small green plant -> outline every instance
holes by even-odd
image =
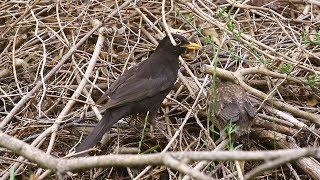
[[[200,34],[204,34],[202,33],[203,31],[203,27],[199,27],[197,28],[194,29]]]
[[[214,43],[212,35],[207,35],[209,36],[206,36],[204,41],[205,41],[206,44],[213,44]]]
[[[320,32],[317,32],[315,35],[315,37],[313,43],[317,45],[320,45]]]
[[[262,64],[267,65],[269,64],[269,61],[263,57],[260,57],[259,60]]]
[[[194,18],[193,14],[189,13],[191,14],[186,15],[185,18],[187,22],[191,23],[192,22]]]
[[[256,50],[252,48],[251,51],[256,57],[259,57],[259,55]]]
[[[281,71],[284,73],[289,74],[292,70],[292,66],[289,64],[283,64],[281,68]]]
[[[312,74],[314,75],[312,75],[307,76],[306,80],[307,78],[307,83],[310,87],[314,88],[316,83],[319,79],[320,78],[316,76],[318,75]]]
[[[141,133],[141,137],[139,143],[139,147],[138,154],[142,153],[141,152],[141,148],[144,140],[144,136],[147,123],[149,114],[149,110],[146,115],[144,125]]]
[[[177,14],[175,15],[179,17],[180,15],[181,17],[181,11],[178,9],[176,9],[175,14]]]
[[[227,133],[228,137],[231,137],[232,134],[236,132],[239,128],[239,126],[235,125],[237,124],[232,123],[231,119],[229,122],[225,127],[223,131]]]
[[[233,135],[238,131],[239,127],[238,125],[233,123],[231,118],[228,123],[226,125],[222,131],[227,135],[228,143],[227,148],[229,151],[233,151],[236,150],[241,149],[242,145],[243,144],[237,144],[239,145],[235,146],[235,142],[233,138],[232,140]],[[231,167],[231,171],[235,171],[235,163],[234,165],[233,161],[228,161],[229,166]]]
[[[268,65],[270,61],[263,56],[258,53],[256,49],[249,47],[249,51],[254,55],[254,58],[255,56],[258,60],[259,61],[263,64],[266,65]]]
[[[214,177],[214,176],[216,172],[215,173],[216,167],[215,162],[212,161],[209,165],[209,169],[208,167],[209,170],[209,174],[207,175]]]
[[[154,146],[139,154],[147,154],[151,152],[153,152],[161,146],[157,145],[155,146]]]
[[[218,138],[215,138],[220,136],[219,132],[214,129],[214,125],[215,124],[211,125],[209,129],[211,134],[212,139],[216,139]]]
[[[228,140],[229,138],[229,142],[228,149],[230,150],[234,150],[234,141],[232,139],[233,134],[236,133],[236,132],[239,128],[239,126],[233,123],[232,123],[231,119],[227,125],[226,125],[222,131],[225,133],[226,133]]]
[[[238,32],[233,34],[235,39],[238,41],[240,41],[241,33],[239,30]]]
[[[227,23],[227,27],[229,31],[233,32],[234,28],[235,30],[235,25],[229,21]]]
[[[202,29],[203,31],[202,27],[196,27],[195,23],[193,23],[194,19],[194,17],[192,13],[189,14],[185,16],[180,13],[180,11],[176,11],[176,15],[179,16],[184,20],[195,30],[200,34],[202,35]]]
[[[219,7],[217,10],[217,17],[219,18],[223,18],[224,17],[224,13],[226,13],[226,7]]]

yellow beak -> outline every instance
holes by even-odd
[[[184,47],[190,50],[196,50],[201,48],[201,46],[199,44],[191,42],[188,43],[190,44],[183,45],[180,47]]]

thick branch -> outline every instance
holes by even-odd
[[[311,148],[293,149],[270,151],[253,151],[249,152],[241,151],[222,151],[214,152],[210,151],[192,152],[176,152],[160,153],[137,155],[109,155],[89,157],[84,157],[72,159],[61,159],[53,157],[38,149],[26,143],[8,135],[0,131],[0,146],[8,149],[26,158],[32,162],[36,163],[41,167],[62,173],[62,172],[102,167],[123,166],[121,167],[156,165],[164,165],[168,163],[166,159],[169,155],[178,160],[198,161],[205,160],[215,161],[238,160],[272,160],[280,158],[284,156],[291,156],[287,159],[294,160],[303,157],[310,156],[320,158],[320,148]]]

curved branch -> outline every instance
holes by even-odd
[[[211,151],[189,152],[176,152],[160,153],[136,155],[109,155],[89,157],[83,157],[71,159],[62,159],[53,157],[38,149],[22,141],[8,135],[0,131],[0,146],[8,149],[17,154],[22,156],[44,168],[50,169],[59,173],[63,173],[69,171],[73,171],[101,167],[105,167],[120,166],[124,167],[154,165],[168,165],[172,168],[178,169],[184,173],[187,167],[183,166],[178,167],[174,167],[171,160],[168,161],[168,156],[184,162],[205,160],[214,161],[239,160],[271,160],[278,159],[285,156],[287,157],[287,161],[281,161],[281,163],[285,163],[291,160],[298,159],[302,157],[310,156],[320,158],[320,148],[310,148],[292,149],[269,151],[219,151],[215,152]],[[204,177],[202,173],[197,175]],[[191,172],[197,171],[193,169]]]

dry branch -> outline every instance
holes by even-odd
[[[66,176],[76,179],[84,178],[137,179],[158,179],[162,176],[174,179],[187,179],[199,177],[203,179],[237,177],[238,171],[229,160],[247,159],[246,166],[258,168],[252,171],[245,167],[244,176],[251,177],[263,172],[262,179],[274,179],[280,176],[297,179],[319,178],[319,159],[308,157],[301,158],[278,168],[279,164],[298,157],[290,156],[285,159],[277,158],[264,163],[255,150],[290,149],[283,152],[306,156],[298,153],[307,152],[308,147],[319,147],[319,126],[320,82],[319,33],[320,11],[319,2],[315,0],[301,0],[281,1],[263,0],[235,1],[225,0],[212,2],[207,0],[189,1],[137,1],[129,0],[107,1],[76,1],[64,0],[55,2],[34,0],[29,2],[19,1],[5,1],[0,4],[0,53],[0,120],[1,138],[7,138],[19,144],[23,141],[31,145],[22,146],[16,150],[8,145],[1,149],[0,155],[3,162],[0,171],[1,179],[8,179],[10,168],[15,169],[16,179],[26,179],[32,177],[43,179],[53,179],[62,178],[60,171],[68,171]],[[147,126],[145,130],[145,139],[141,150],[151,155],[117,155],[120,148],[138,149],[143,121],[140,117],[128,117],[119,121],[107,136],[108,141],[91,150],[91,154],[116,154],[111,156],[92,157],[81,160],[80,164],[88,161],[90,167],[77,166],[79,159],[66,159],[74,147],[96,122],[102,110],[95,106],[95,102],[117,77],[127,69],[149,57],[160,39],[168,32],[177,32],[204,46],[198,52],[187,52],[180,60],[181,67],[176,85],[166,99],[158,115],[159,119],[156,130]],[[213,81],[211,73],[239,84],[254,96],[252,100],[259,110],[256,126],[253,130],[254,135],[236,141],[243,149],[254,152],[216,152],[221,147],[230,147],[233,141],[221,141],[208,110],[214,91]],[[68,169],[57,169],[57,164],[47,164],[37,157],[39,154],[49,161],[60,163],[69,163]],[[122,168],[110,158],[116,158],[131,165],[142,165],[148,167]],[[105,26],[106,32],[103,43],[97,29]],[[143,157],[144,161],[134,163],[125,161]],[[91,24],[96,19],[103,23],[96,26]],[[104,167],[96,171],[88,170],[91,167]],[[206,67],[210,74],[201,71],[201,67]],[[278,151],[265,155],[273,157]],[[165,156],[169,157],[168,161],[162,160]],[[271,134],[276,134],[279,141]],[[75,169],[82,172],[76,174]],[[14,137],[22,141],[15,141]],[[101,49],[94,46],[100,45]]]

